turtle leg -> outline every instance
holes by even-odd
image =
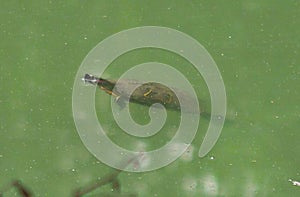
[[[105,87],[100,87],[100,89],[113,96],[118,97],[121,95],[118,95],[114,92],[110,90],[103,88]]]
[[[126,103],[124,97],[117,93],[110,90],[103,88],[105,87],[100,87],[100,89],[111,95],[115,97],[115,101],[120,107],[122,110],[126,105]]]
[[[124,97],[120,96],[117,96],[115,100],[115,102],[120,106],[120,110],[121,109],[125,108],[126,104],[126,102],[124,101],[126,101]]]

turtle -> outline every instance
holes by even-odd
[[[116,102],[122,106],[124,105],[124,100],[135,103],[148,106],[158,103],[162,105],[167,109],[173,110],[180,111],[181,109],[180,103],[178,98],[172,89],[160,83],[154,82],[148,82],[144,83],[139,81],[129,79],[116,81],[102,78],[99,78],[89,74],[85,74],[85,76],[81,79],[85,82],[95,85],[99,86],[100,89],[113,96],[116,98]],[[175,89],[178,95],[179,95],[186,107],[184,107],[185,111],[190,112],[195,111],[195,104],[199,103],[194,100],[187,92],[180,90]]]

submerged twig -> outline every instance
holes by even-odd
[[[0,192],[0,197],[3,197],[3,194],[8,191],[12,188],[16,188],[19,194],[23,197],[32,197],[33,195],[30,190],[26,187],[18,180],[14,180],[14,181],[1,191]]]
[[[121,170],[117,169],[112,173],[105,176],[100,180],[94,184],[86,187],[84,188],[79,189],[74,193],[74,197],[79,197],[83,195],[87,194],[103,186],[108,184],[112,184],[112,191],[116,193],[114,194],[108,194],[105,196],[116,196],[120,197],[131,196],[133,197],[138,195],[134,194],[121,194],[121,190],[120,183],[118,179],[118,175],[125,170]],[[139,155],[134,157],[125,163],[124,168],[128,167],[131,164],[136,164],[137,162],[137,161],[141,155]]]

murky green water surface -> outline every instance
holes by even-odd
[[[76,130],[72,114],[72,87],[77,70],[87,53],[100,41],[117,32],[134,27],[149,25],[165,26],[184,32],[199,41],[210,53],[220,69],[226,88],[228,103],[228,120],[216,145],[206,157],[200,159],[197,154],[208,125],[208,119],[201,119],[197,135],[188,152],[170,165],[155,171],[144,173],[122,173],[119,177],[122,191],[136,193],[140,196],[294,196],[300,195],[300,188],[287,181],[289,178],[300,181],[299,161],[300,79],[300,36],[300,6],[298,1],[219,1],[215,2],[197,1],[85,1],[70,1],[62,2],[50,1],[2,2],[0,10],[1,43],[0,54],[1,60],[0,95],[0,190],[13,179],[20,179],[38,196],[69,196],[74,189],[87,185],[114,171],[90,154],[81,141]],[[210,100],[208,91],[203,80],[188,62],[176,55],[158,49],[143,49],[130,52],[116,59],[105,73],[106,77],[117,78],[128,69],[143,62],[156,61],[171,65],[185,74],[193,85],[198,95],[204,102],[202,107],[209,109]],[[133,149],[139,146],[154,149],[166,143],[175,134],[178,118],[177,112],[171,112],[165,127],[158,136],[137,141],[120,130],[109,113],[110,97],[99,89],[95,98],[98,117],[109,131],[108,136],[121,146]],[[132,115],[138,123],[145,123],[149,120],[147,107],[132,105]],[[5,192],[5,196],[18,196],[14,189]],[[95,192],[109,192],[111,188],[107,186]]]

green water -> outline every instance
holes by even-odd
[[[209,52],[216,62],[220,70],[225,84],[228,102],[227,111],[229,118],[216,145],[206,157],[200,159],[197,154],[209,121],[201,118],[199,129],[189,154],[182,157],[170,165],[156,171],[144,173],[131,173],[123,172],[119,177],[122,191],[136,194],[143,196],[299,196],[300,187],[294,186],[287,179],[300,180],[299,161],[300,79],[300,11],[299,1],[264,1],[163,1],[24,1],[1,1],[0,30],[1,83],[0,110],[0,191],[14,179],[19,179],[34,192],[36,196],[69,196],[75,189],[90,184],[114,171],[90,154],[81,141],[75,127],[72,114],[72,89],[76,73],[85,56],[98,43],[110,35],[129,28],[148,25],[164,26],[184,32],[199,41]],[[194,86],[198,96],[205,101],[204,107],[209,109],[209,95],[203,81],[184,60],[166,52],[148,49],[129,53],[117,59],[105,73],[108,77],[117,77],[125,70],[137,64],[154,60],[169,64],[186,74]],[[96,96],[98,116],[111,131],[109,136],[119,144],[130,147],[126,140],[134,141],[118,130],[110,115],[102,116],[110,97],[101,91],[97,91]],[[174,134],[170,125],[166,125],[167,134],[159,134],[160,140],[144,141],[151,149],[164,144]],[[144,106],[133,106],[133,113],[143,113],[143,116],[136,115],[136,121],[143,123],[148,120],[147,112]],[[171,112],[169,121],[177,125],[178,114]],[[18,196],[15,190],[11,189],[3,196]],[[107,186],[95,192],[109,192],[111,188]]]

